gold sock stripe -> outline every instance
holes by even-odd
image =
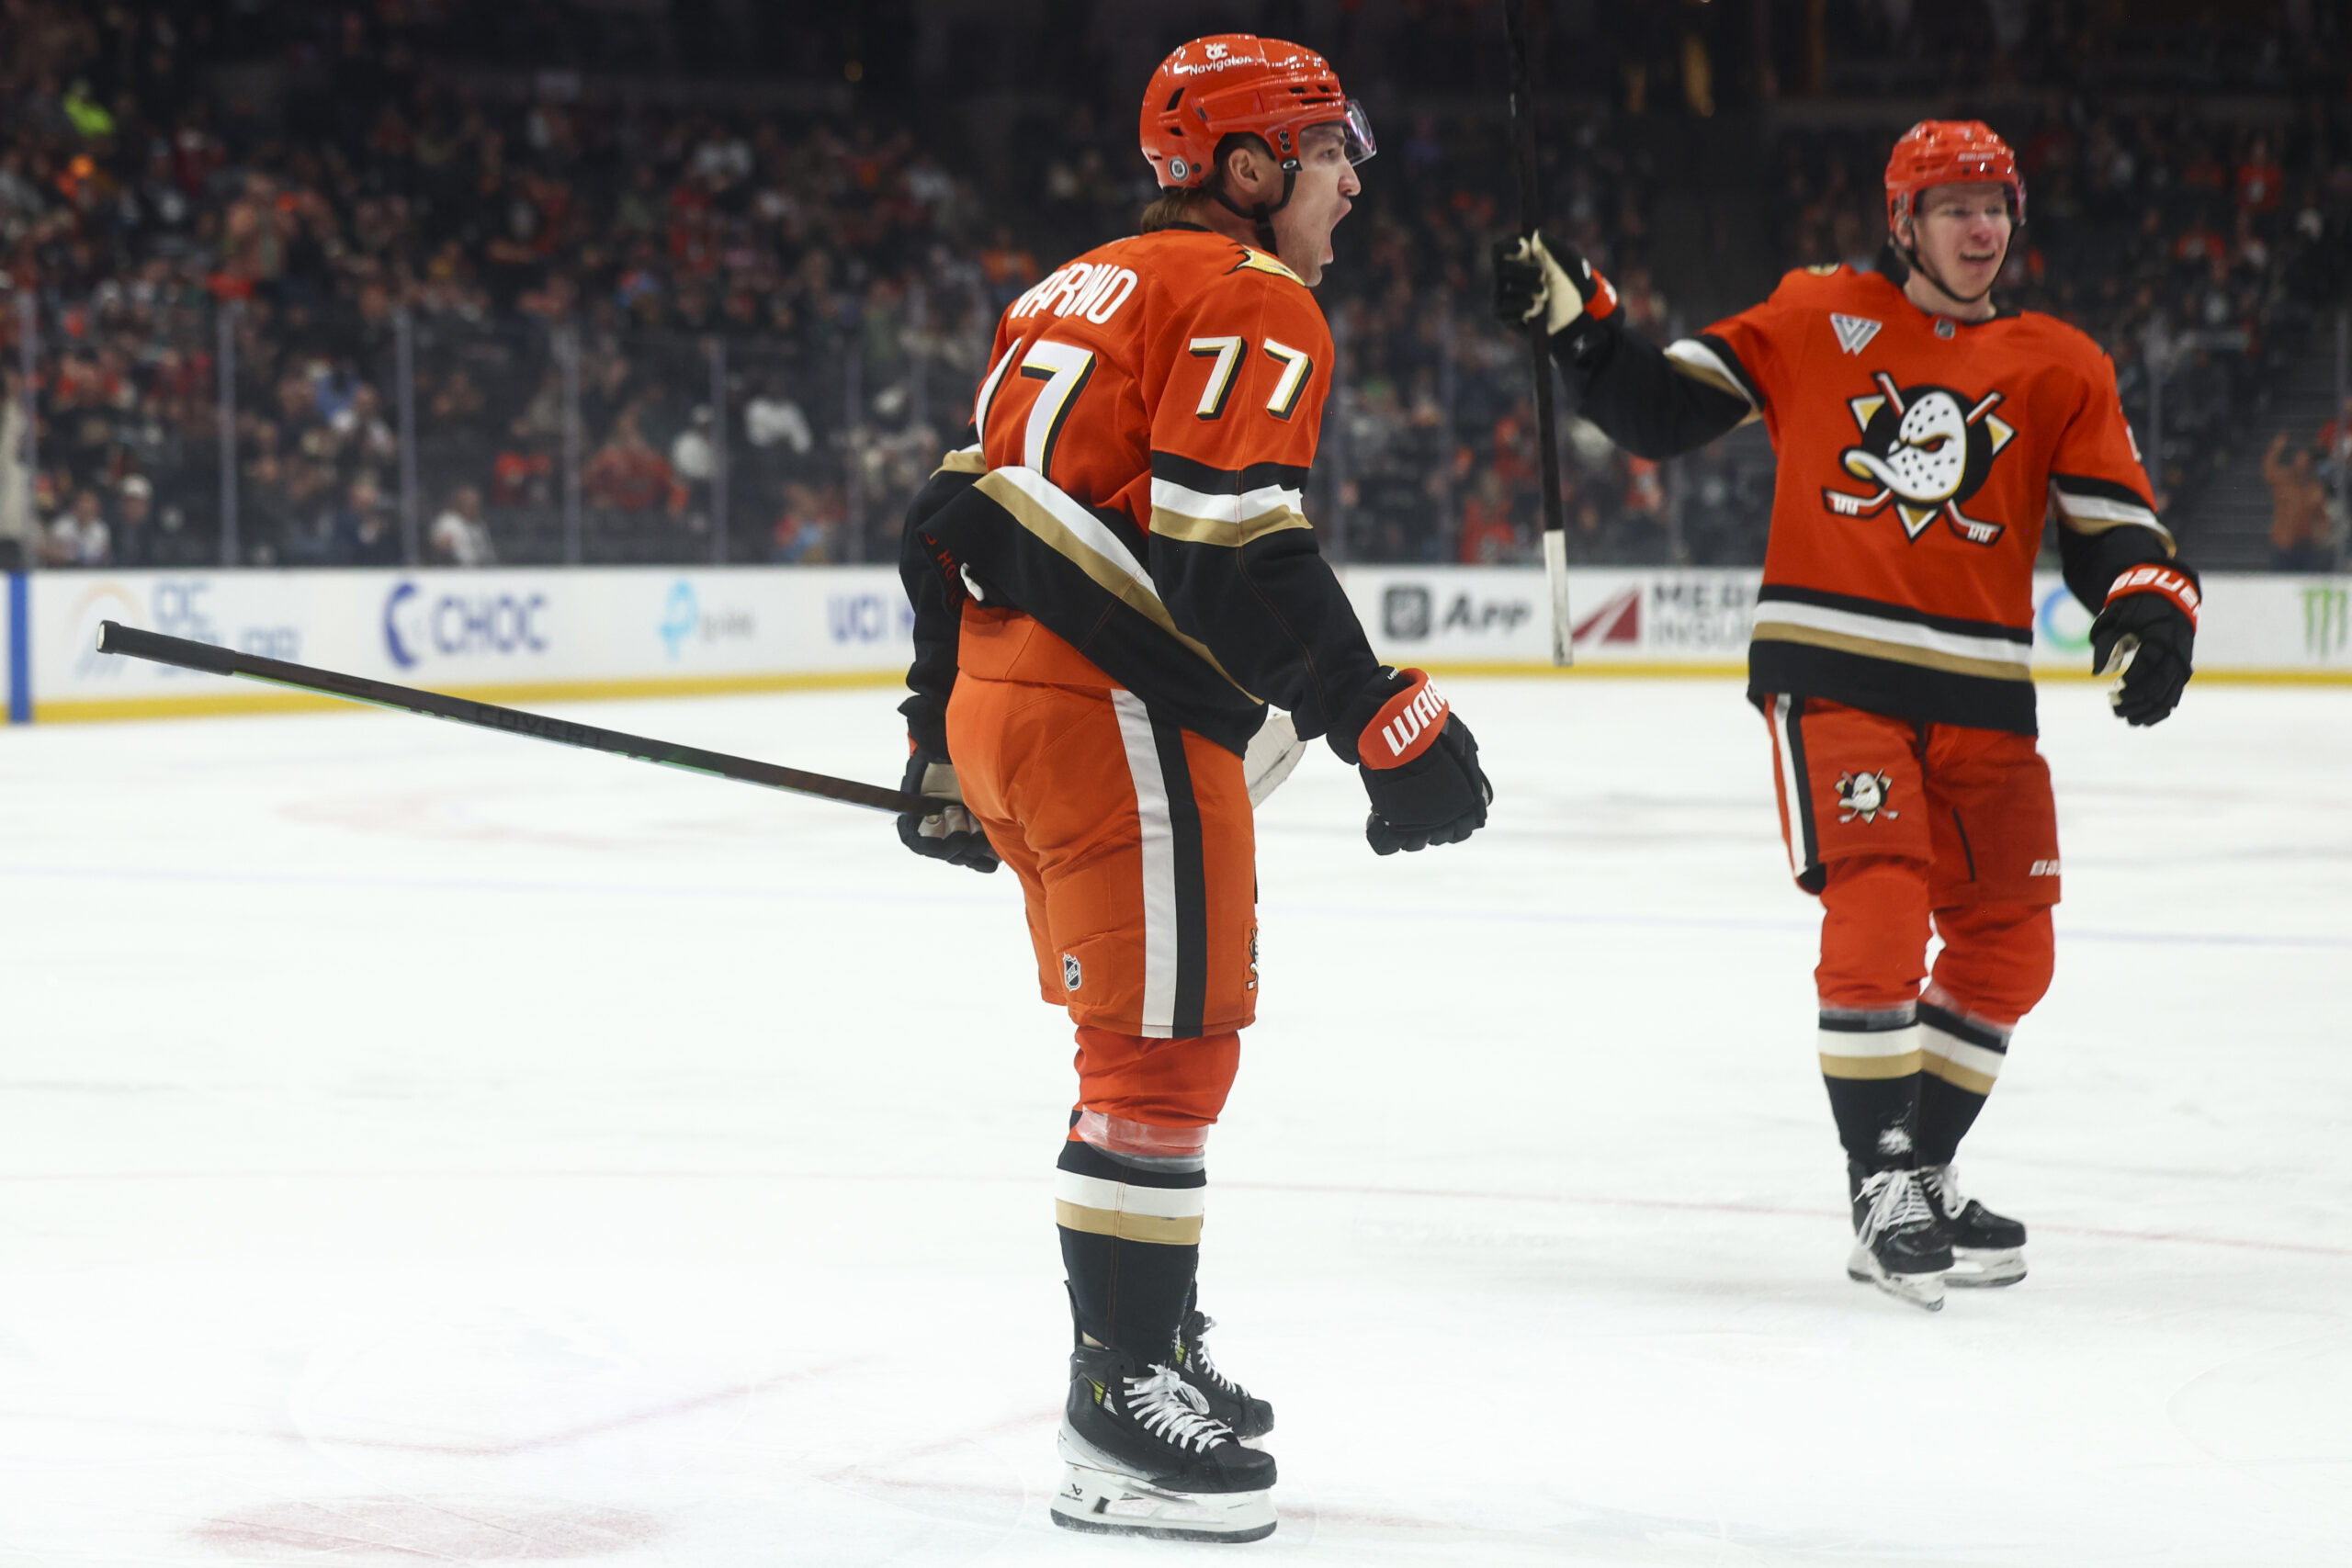
[[[1821,1053],[1819,1058],[1821,1070],[1826,1077],[1851,1080],[1879,1080],[1903,1077],[1918,1072],[1922,1069],[1923,1053],[1916,1048],[1899,1055],[1856,1056]]]
[[[1056,1199],[1057,1224],[1070,1230],[1126,1240],[1172,1246],[1199,1246],[1204,1223],[1201,1215],[1172,1218],[1091,1207]]]

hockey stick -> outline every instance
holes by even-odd
[[[1544,522],[1544,551],[1552,615],[1553,663],[1564,668],[1573,665],[1572,624],[1566,568],[1564,504],[1561,491],[1550,349],[1540,320],[1535,325],[1532,340]],[[1510,110],[1521,233],[1532,239],[1539,232],[1543,220],[1524,10],[1530,0],[1504,0],[1510,59]]]
[[[253,655],[103,621],[97,639],[97,650],[224,676],[237,676],[366,705],[421,715],[895,814],[934,812],[944,803],[896,790],[632,735],[505,707]]]

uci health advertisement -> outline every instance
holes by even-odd
[[[899,677],[911,657],[911,616],[894,570],[884,567],[722,570],[574,570],[463,571],[43,572],[31,579],[30,693],[35,716],[50,719],[252,709],[286,705],[289,698],[267,687],[96,651],[98,627],[106,620],[245,652],[406,685],[501,699],[618,696],[699,691],[752,690],[822,680]]]

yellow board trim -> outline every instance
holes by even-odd
[[[628,700],[895,686],[903,682],[902,671],[793,672],[492,684],[448,688],[447,694],[498,704]],[[336,698],[288,692],[232,689],[209,695],[35,702],[34,723],[81,723],[328,711],[369,706]],[[1745,664],[1632,660],[1582,663],[1565,669],[1538,661],[1467,660],[1430,662],[1416,666],[1443,679],[1523,678],[1744,679]],[[2199,670],[2191,684],[2352,687],[2352,669],[2341,670]],[[2088,682],[2101,679],[2086,671],[2036,671],[2036,682]]]
[[[599,701],[888,686],[902,683],[904,671],[895,670],[832,672],[765,673],[486,684],[447,688],[445,694],[492,704]],[[339,698],[282,690],[229,690],[204,695],[37,702],[32,715],[35,723],[69,723],[368,708],[381,709]]]
[[[1660,660],[1612,660],[1602,662],[1582,662],[1568,668],[1556,667],[1548,662],[1497,660],[1449,660],[1427,662],[1415,660],[1411,665],[1433,675],[1453,678],[1507,677],[1579,678],[1594,676],[1623,676],[1640,678],[1744,678],[1747,672],[1745,663],[1691,663]]]
[[[1710,679],[1745,677],[1748,672],[1746,663],[1691,663],[1658,660],[1593,660],[1589,658],[1574,666],[1561,669],[1547,662],[1501,660],[1417,661],[1413,664],[1433,675],[1461,678],[1507,677],[1579,678],[1600,676]],[[2352,686],[2352,669],[2312,671],[2283,670],[2217,670],[2199,668],[2193,675],[2190,684],[2290,685]],[[2086,682],[2112,681],[2084,671],[2036,668],[2031,678],[2036,682]]]

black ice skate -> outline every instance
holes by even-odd
[[[1949,1237],[1955,1264],[1945,1279],[1949,1286],[1975,1288],[2007,1286],[2024,1279],[2027,1270],[2022,1252],[2027,1234],[2023,1224],[1996,1213],[1960,1191],[1952,1166],[1925,1166],[1919,1173],[1924,1192]]]
[[[1230,1427],[1208,1414],[1207,1400],[1168,1361],[1146,1361],[1121,1350],[1081,1346],[1071,1357],[1072,1381],[1058,1445],[1069,1472],[1049,1507],[1055,1523],[1069,1529],[1205,1541],[1251,1541],[1272,1534],[1277,1524],[1269,1495],[1277,1472],[1272,1456],[1242,1445]]]
[[[1197,1310],[1188,1311],[1181,1325],[1176,1346],[1176,1369],[1186,1383],[1204,1398],[1210,1415],[1231,1428],[1238,1439],[1252,1445],[1273,1428],[1274,1417],[1270,1402],[1254,1396],[1217,1368],[1204,1342],[1204,1337],[1215,1325],[1215,1321]]]
[[[1928,1201],[1917,1169],[1894,1169],[1868,1173],[1849,1162],[1849,1189],[1856,1238],[1848,1264],[1849,1276],[1932,1312],[1943,1306],[1944,1277],[1954,1262],[1951,1246]]]

